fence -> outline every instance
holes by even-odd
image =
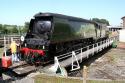
[[[60,55],[56,57],[60,60],[67,58],[69,59],[64,60],[61,62],[59,62],[61,66],[65,67],[69,65],[73,66],[72,67],[71,71],[79,69],[80,68],[79,64],[80,66],[80,61],[81,63],[83,59],[88,58],[91,56],[95,55],[94,54],[99,52],[108,47],[112,45],[113,42],[117,40],[118,37],[116,36],[117,37],[113,37],[109,39],[102,41],[96,43],[85,47],[81,48],[77,50],[75,50],[71,52],[61,55]]]
[[[6,40],[6,42],[5,42],[7,45],[11,43],[12,40],[20,40],[20,35],[7,35],[5,36],[0,38],[0,46],[4,46],[4,40]],[[5,37],[5,38],[4,39],[4,37]]]

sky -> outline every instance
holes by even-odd
[[[107,19],[111,25],[120,25],[120,23],[122,23],[121,17],[125,16],[125,0],[0,0],[0,24],[24,25],[25,22],[29,22],[30,20],[36,13],[43,12],[59,13],[62,14],[67,15],[84,18],[85,19],[98,18],[103,19]]]

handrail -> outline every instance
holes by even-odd
[[[76,50],[74,50],[71,52],[66,53],[58,56],[57,57],[59,60],[64,59],[70,57],[72,61],[70,64],[71,64],[72,68],[71,72],[73,70],[79,69],[79,63],[78,63],[80,59],[80,62],[82,62],[82,59],[86,57],[87,58],[89,58],[90,54],[94,55],[95,52],[97,52],[101,51],[109,46],[113,43],[113,41],[117,40],[118,37],[116,37],[118,36],[114,37],[101,41],[94,44],[89,45],[85,47],[80,48]],[[75,63],[73,62],[77,62],[77,65],[72,64]],[[83,49],[87,49],[85,50],[83,52]],[[75,58],[75,61],[74,60]],[[75,66],[75,69],[74,67]]]

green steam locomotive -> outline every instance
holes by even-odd
[[[25,48],[45,52],[41,54],[42,60],[46,62],[46,61],[53,60],[54,56],[57,56],[71,51],[74,50],[78,49],[97,42],[105,39],[108,38],[107,30],[106,27],[101,24],[94,22],[90,20],[83,19],[81,18],[64,15],[60,14],[50,13],[39,13],[35,15],[33,19],[31,19],[28,31],[25,37],[25,39],[22,46]],[[31,55],[34,53],[30,53]],[[37,54],[40,55],[40,53]]]

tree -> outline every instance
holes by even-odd
[[[94,18],[92,18],[92,21],[105,24],[109,26],[110,25],[108,20],[104,19]]]
[[[2,31],[2,24],[0,24],[0,34]]]
[[[30,22],[29,24],[29,22],[25,22],[24,26],[21,31],[24,33],[26,33],[29,27]]]
[[[12,29],[12,33],[18,33],[18,30],[16,26],[15,25]]]
[[[31,24],[29,22],[25,22],[25,23],[24,27],[27,28],[29,28],[29,24]]]
[[[2,24],[0,24],[0,30],[2,28]]]
[[[18,26],[18,34],[21,35],[22,31],[21,30],[22,26]]]
[[[3,34],[8,34],[19,33],[18,28],[18,26],[17,25],[13,25],[3,24],[5,25],[1,24],[0,25],[0,33]]]
[[[7,34],[8,34],[8,30],[6,26],[3,25],[2,30],[2,32],[0,33]]]

